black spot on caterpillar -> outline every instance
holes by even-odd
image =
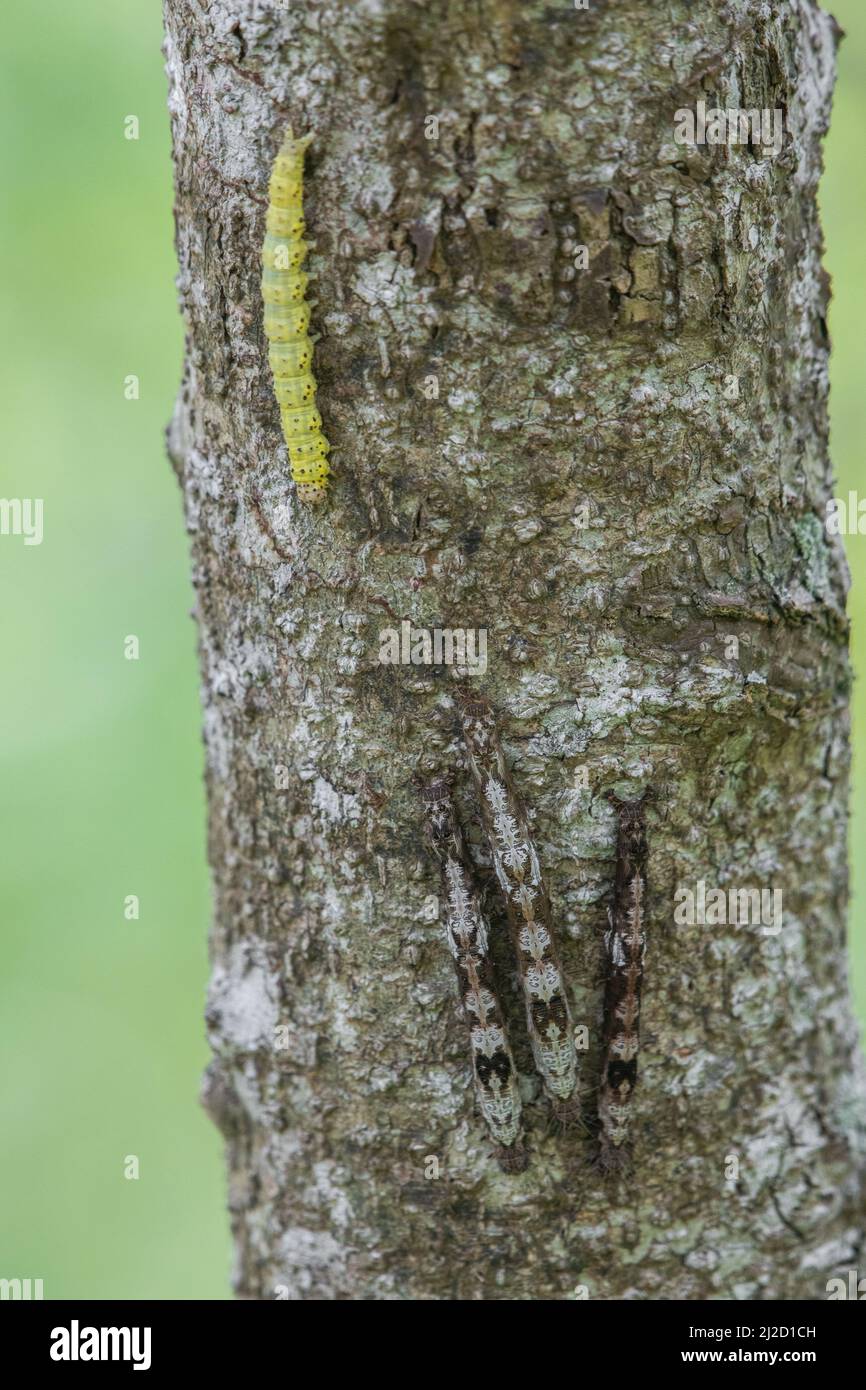
[[[557,952],[549,899],[523,805],[512,783],[499,740],[495,717],[488,701],[465,696],[460,701],[463,732],[471,768],[480,799],[483,822],[492,853],[495,872],[504,895],[516,951],[526,1009],[528,1030],[536,1063],[559,1120],[576,1119],[580,1110],[577,1092],[577,1056],[565,984]]]
[[[309,277],[301,268],[311,244],[304,240],[303,189],[303,158],[312,136],[295,139],[288,125],[274,163],[270,179],[265,239],[262,251],[262,295],[264,306],[264,328],[269,346],[268,357],[293,479],[301,501],[316,504],[326,500],[329,444],[322,431],[322,421],[315,404],[316,382],[312,372],[313,340],[308,334],[311,305],[305,298]]]
[[[609,927],[605,934],[606,980],[604,1003],[602,1075],[599,1096],[600,1147],[599,1163],[606,1170],[618,1170],[628,1165],[628,1137],[630,1105],[637,1080],[641,991],[646,941],[647,848],[644,805],[654,795],[650,789],[637,801],[624,801],[608,791],[607,796],[618,814],[616,865],[613,901],[609,913]]]
[[[477,1099],[488,1129],[498,1146],[497,1158],[505,1171],[518,1172],[526,1168],[526,1157],[520,1137],[521,1105],[517,1075],[509,1045],[503,1013],[496,990],[488,951],[488,928],[472,879],[471,869],[447,779],[437,778],[419,786],[425,810],[425,827],[428,841],[441,869],[441,914],[447,943],[454,961],[464,1016],[469,1030],[472,1066]]]

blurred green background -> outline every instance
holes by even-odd
[[[2,1166],[0,1174],[0,1277],[43,1278],[46,1298],[226,1298],[230,1256],[220,1139],[196,1102],[207,1053],[202,1025],[209,905],[195,637],[180,496],[161,441],[181,372],[182,331],[175,298],[170,147],[158,4],[44,0],[5,12],[2,66],[4,299],[0,355],[5,446],[0,496],[45,498],[45,542],[38,547],[5,537],[0,544],[0,648],[4,658],[0,835],[4,853],[4,941],[0,971]],[[866,216],[861,137],[866,125],[866,7],[861,0],[837,0],[832,10],[847,30],[821,196],[829,269],[833,277],[832,448],[840,489],[863,487],[860,456],[866,439],[866,392],[861,381],[866,294],[861,245]],[[854,974],[861,1017],[866,1016],[866,857],[853,861]],[[866,684],[856,685],[853,843],[862,843],[866,824]],[[863,671],[866,608],[866,538],[850,538],[855,669]],[[127,635],[140,639],[140,660],[123,658]],[[125,920],[124,900],[140,897],[140,920]],[[124,139],[124,119],[138,116],[140,139]],[[139,377],[140,399],[125,399],[124,379]],[[139,1180],[123,1177],[128,1154],[140,1160]]]
[[[0,1277],[43,1277],[45,1297],[228,1298],[230,1258],[221,1140],[196,1100],[207,1053],[203,1023],[209,907],[196,642],[180,492],[164,452],[163,435],[179,380],[183,339],[174,285],[172,182],[160,5],[155,1],[41,0],[5,12],[2,67],[5,312],[2,340],[4,454],[0,495],[45,498],[45,539],[41,547],[1,538],[3,717],[4,946],[0,968],[2,1160],[0,1215]],[[124,638],[133,633],[140,640],[140,660],[124,659]],[[124,899],[140,896],[140,920],[125,920]],[[125,1156],[138,1155],[140,1180],[124,1178]],[[125,400],[124,379],[139,376],[140,399]],[[139,117],[140,139],[124,138],[124,118]]]

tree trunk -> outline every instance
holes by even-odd
[[[827,1281],[857,1265],[862,1225],[864,1087],[846,975],[847,636],[844,556],[822,525],[831,479],[827,447],[827,296],[815,197],[839,31],[809,0],[559,4],[326,0],[308,5],[165,0],[181,298],[187,329],[187,366],[169,438],[191,535],[200,638],[215,911],[206,1105],[226,1135],[239,1296],[294,1299],[825,1298]],[[592,1117],[600,1057],[604,928],[615,872],[616,816],[604,793],[658,795],[647,813],[649,917],[632,1173],[606,1178],[591,1167],[593,1135],[553,1126],[526,1040],[501,899],[492,891],[493,953],[522,1082],[527,1171],[502,1173],[475,1108],[466,1043],[413,776],[450,769],[480,865],[483,847],[455,715],[452,666],[382,664],[382,632],[414,627],[487,629],[488,671],[467,681],[494,704],[515,785],[528,806],[550,892],[575,1021],[590,1033],[581,1068],[585,1115]],[[305,208],[316,246],[319,404],[337,462],[325,512],[300,506],[291,485],[263,340],[259,266],[270,165],[286,122],[314,136],[305,167]],[[675,113],[698,104],[783,112],[781,146],[677,142]],[[783,890],[782,925],[678,925],[675,909],[699,885]]]

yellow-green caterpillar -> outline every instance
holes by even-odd
[[[301,267],[312,244],[304,239],[303,190],[303,159],[312,136],[295,139],[288,125],[270,176],[265,238],[262,253],[262,295],[264,306],[264,328],[269,346],[268,355],[292,474],[300,500],[306,503],[322,504],[327,494],[329,444],[322,431],[322,420],[315,404],[316,382],[312,372],[313,339],[308,333],[311,305],[305,298],[309,277]]]

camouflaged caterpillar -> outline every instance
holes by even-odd
[[[308,334],[311,304],[305,297],[309,276],[301,267],[313,243],[304,240],[303,189],[303,163],[305,150],[312,141],[311,134],[297,140],[288,125],[274,163],[270,179],[265,238],[262,253],[262,295],[264,306],[264,331],[269,343],[268,354],[292,474],[301,502],[318,505],[326,500],[329,444],[322,431],[322,420],[315,403],[316,383],[312,368],[314,338]]]
[[[472,1068],[479,1107],[490,1134],[497,1143],[497,1159],[505,1172],[521,1172],[527,1165],[520,1133],[521,1102],[517,1075],[509,1044],[503,1012],[495,987],[488,949],[488,927],[473,885],[471,870],[448,781],[440,777],[420,785],[428,843],[440,864],[441,876],[440,910],[447,944],[454,961],[463,1012],[469,1031]]]
[[[604,936],[607,972],[604,1005],[602,1076],[599,1094],[600,1147],[599,1162],[602,1169],[615,1171],[628,1166],[628,1136],[630,1107],[637,1079],[641,990],[646,942],[647,847],[644,805],[655,795],[650,789],[637,801],[623,801],[611,792],[606,793],[618,816],[617,851],[613,900],[609,915],[609,927]]]
[[[559,1119],[567,1122],[579,1118],[578,1061],[565,983],[556,947],[550,904],[523,804],[513,786],[499,739],[495,717],[488,701],[465,696],[460,700],[463,734],[481,806],[482,819],[491,850],[495,872],[504,896],[514,939],[526,1009],[528,1030],[536,1064]]]

